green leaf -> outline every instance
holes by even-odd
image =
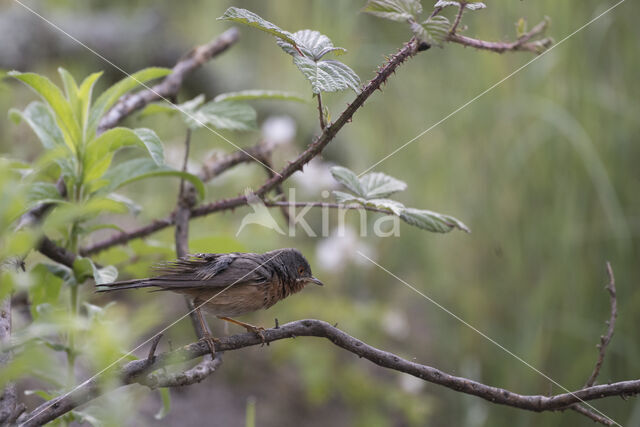
[[[248,10],[234,7],[230,7],[225,12],[218,20],[223,20],[232,21],[244,24],[268,33],[280,38],[280,39],[284,40],[293,45],[296,45],[296,40],[293,39],[292,34],[284,30],[272,23],[262,18],[258,15]]]
[[[338,203],[345,204],[356,203],[365,206],[385,211],[388,213],[398,216],[406,209],[402,203],[388,199],[367,199],[350,194],[338,191],[332,191]]]
[[[298,46],[304,55],[300,55],[293,45],[283,40],[278,40],[278,45],[286,52],[293,56],[294,63],[311,83],[313,93],[341,91],[350,88],[358,92],[360,83],[360,79],[354,71],[342,62],[334,60],[322,60],[323,56],[331,52],[346,52],[343,48],[334,47],[330,39],[326,36],[316,31],[308,30],[300,30],[293,35],[298,41]]]
[[[173,70],[167,68],[151,67],[137,72],[121,80],[102,93],[91,108],[89,114],[89,118],[87,124],[88,129],[87,133],[90,137],[94,134],[102,117],[107,110],[113,106],[121,96],[137,87],[151,80],[166,76]]]
[[[290,43],[281,39],[277,40],[277,44],[287,53],[295,57],[300,55],[300,51],[305,56],[314,61],[319,61],[327,54],[333,52],[339,55],[346,53],[346,49],[339,47],[335,47],[330,39],[326,36],[317,31],[306,29],[295,32],[293,36],[297,43],[298,50]]]
[[[421,40],[430,43],[441,45],[447,38],[450,26],[450,22],[445,16],[438,15],[428,19],[422,23],[422,25],[415,22],[411,24],[412,32]]]
[[[106,171],[110,165],[113,154],[120,149],[127,146],[139,146],[148,150],[150,156],[156,164],[160,165],[164,164],[164,155],[162,143],[153,130],[144,128],[134,129],[119,127],[108,130],[90,142],[87,147],[85,158],[85,180],[88,182],[92,180],[100,178]]]
[[[188,126],[192,128],[197,128],[209,125],[219,129],[224,129],[240,131],[247,131],[257,129],[257,115],[255,110],[250,106],[246,104],[232,101],[224,101],[218,102],[210,101],[202,106],[189,116],[185,115],[184,119]]]
[[[433,6],[436,8],[452,6],[460,7],[461,4],[460,1],[440,0]],[[481,2],[473,2],[465,4],[465,8],[471,10],[477,10],[481,9],[486,8],[485,4]]]
[[[411,208],[407,208],[401,213],[400,218],[409,224],[433,232],[446,233],[456,228],[469,233],[470,231],[467,226],[456,218],[427,210],[423,210]]]
[[[334,178],[339,182],[345,186],[350,190],[358,195],[362,196],[364,192],[361,186],[360,181],[357,175],[352,171],[344,167],[338,166],[334,166],[330,168],[330,172]]]
[[[519,38],[523,36],[527,31],[527,21],[523,18],[522,17],[517,21],[516,25],[516,29],[517,37]]]
[[[394,193],[406,190],[407,186],[406,183],[397,179],[382,173],[377,172],[373,172],[365,175],[360,178],[360,184],[363,191],[363,197],[370,199],[384,198]]]
[[[355,72],[342,62],[334,60],[322,60],[315,62],[311,59],[299,55],[294,57],[294,63],[311,83],[313,93],[330,92],[341,91],[350,88],[357,92],[359,91],[360,80]]]
[[[23,82],[30,87],[44,99],[54,113],[56,122],[60,128],[64,137],[64,141],[74,153],[77,146],[81,141],[81,131],[72,109],[69,103],[65,98],[61,90],[56,86],[47,78],[34,73],[21,73],[13,71],[8,74]]]
[[[406,21],[410,19],[416,19],[416,16],[422,12],[422,7],[419,1],[415,0],[369,0],[362,10],[362,12],[368,13],[378,17],[395,21]]]
[[[335,166],[329,169],[333,177],[357,195],[365,199],[379,199],[384,198],[396,192],[403,191],[407,188],[406,183],[397,179],[382,173],[376,172],[369,173],[359,178],[352,170],[339,166]]]
[[[54,266],[42,263],[37,265],[31,270],[34,275],[34,283],[30,286],[28,290],[31,312],[34,319],[38,317],[39,313],[37,307],[43,304],[54,304],[57,302],[63,281],[63,279],[51,271],[52,267],[58,271],[62,271],[63,266]],[[65,270],[69,273],[69,268]]]
[[[32,129],[36,134],[45,149],[52,149],[59,146],[67,147],[60,129],[56,123],[56,121],[51,112],[43,102],[35,101],[29,104],[22,112],[16,109],[9,110],[9,115],[12,120],[17,123],[21,120],[25,121]]]
[[[199,194],[200,198],[204,198],[205,189],[201,180],[196,176],[188,173],[173,169],[165,165],[159,166],[150,159],[143,158],[126,161],[113,168],[106,173],[104,177],[109,183],[106,188],[101,189],[100,193],[111,192],[131,182],[151,177],[172,176],[183,178],[192,183]]]
[[[170,411],[171,404],[171,400],[169,388],[158,388],[161,397],[162,403],[162,407],[154,416],[155,420],[160,420],[164,418]]]
[[[60,202],[64,201],[59,192],[57,188],[56,184],[43,182],[36,182],[29,186],[26,198],[29,204],[33,204],[47,202],[45,203],[56,202]]]
[[[95,84],[102,74],[102,72],[93,73],[84,79],[78,90],[78,98],[80,106],[81,116],[80,122],[83,126],[83,131],[87,131],[89,118],[92,95]]]
[[[103,268],[97,268],[92,262],[93,272],[93,277],[95,281],[96,285],[100,285],[114,282],[118,276],[118,269],[114,266],[107,266]]]
[[[94,266],[92,261],[88,258],[79,256],[74,260],[73,267],[73,272],[77,283],[82,283],[88,278],[93,277]]]
[[[229,101],[252,100],[268,99],[299,102],[305,103],[309,101],[301,95],[291,92],[272,90],[242,90],[244,91],[231,92],[220,94],[213,99],[214,102]]]
[[[76,82],[72,75],[65,69],[59,66],[58,72],[63,82],[63,86],[65,91],[66,98],[70,105],[77,123],[80,124],[82,123],[82,116],[80,104],[78,94],[78,87]]]

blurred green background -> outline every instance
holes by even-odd
[[[638,379],[640,368],[639,234],[640,230],[638,67],[638,5],[630,0],[582,30],[375,168],[409,183],[400,199],[403,203],[457,216],[472,229],[472,233],[431,234],[402,224],[399,237],[359,236],[357,214],[349,215],[353,232],[345,237],[310,238],[300,228],[292,238],[252,225],[235,236],[246,207],[192,221],[192,252],[259,251],[295,246],[303,251],[326,288],[309,288],[268,310],[242,319],[265,326],[306,318],[320,318],[377,347],[449,372],[524,394],[558,393],[562,390],[357,254],[358,249],[570,390],[581,387],[591,373],[609,310],[604,262],[611,261],[617,279],[619,318],[598,382]],[[537,414],[496,405],[375,366],[328,343],[312,338],[301,338],[228,353],[221,369],[201,384],[172,390],[172,410],[162,421],[152,418],[160,405],[158,394],[135,385],[97,401],[94,410],[117,424],[242,426],[254,400],[256,426],[412,426],[435,425],[486,426],[582,425],[591,421],[573,412]],[[83,1],[52,1],[29,2],[40,12],[129,72],[151,65],[170,66],[194,45],[205,43],[231,25],[215,20],[229,6],[245,7],[288,30],[316,29],[350,52],[341,59],[367,81],[381,62],[411,37],[406,26],[358,13],[364,2],[340,1]],[[498,54],[451,45],[423,52],[403,65],[384,87],[369,100],[324,152],[323,160],[361,172],[535,57],[527,52]],[[182,102],[204,92],[208,100],[221,92],[255,88],[295,91],[310,96],[309,85],[269,36],[243,26],[240,43],[190,76],[178,99]],[[39,72],[58,82],[56,68],[62,65],[78,78],[104,69],[102,88],[123,76],[87,50],[52,36],[21,6],[8,1],[0,5],[0,20],[5,23],[0,52],[0,68]],[[552,22],[547,34],[559,41],[608,8],[614,1],[529,1],[489,2],[487,9],[466,16],[467,35],[490,40],[514,39],[516,21],[523,16],[531,27],[548,15]],[[185,312],[181,296],[137,292],[97,297],[84,288],[85,296],[99,306],[118,299],[113,315],[126,331],[129,349]],[[315,103],[255,102],[259,122],[286,115],[294,119],[296,136],[276,152],[276,167],[286,163],[319,133]],[[146,275],[150,263],[174,256],[171,229],[99,255],[97,262],[117,264],[123,277]],[[174,208],[178,185],[175,179],[135,183],[123,192],[145,208],[137,217],[118,216],[110,219],[127,229],[166,215]],[[24,124],[14,125],[4,113],[0,118],[0,152],[31,161],[42,152],[34,134]],[[207,201],[237,195],[248,186],[258,188],[265,174],[257,165],[242,165],[207,185]],[[168,160],[177,166],[181,160],[185,130],[179,118],[133,118],[127,124],[153,128],[164,141]],[[286,182],[300,200],[318,200],[329,181],[325,162]],[[623,425],[640,425],[640,402],[611,397],[592,404]],[[194,170],[211,150],[232,151],[232,147],[205,129],[193,134],[191,162]],[[14,81],[5,81],[0,90],[0,111],[24,107],[35,95]],[[173,348],[194,340],[187,319],[167,332]],[[323,97],[335,119],[354,95],[350,91]],[[261,136],[260,132],[223,134],[240,146],[253,145]],[[320,211],[306,216],[315,231],[321,230]],[[216,333],[237,333],[237,329],[211,321]]]

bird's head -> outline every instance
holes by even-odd
[[[303,286],[309,283],[312,283],[323,287],[323,283],[312,275],[311,268],[308,262],[301,252],[293,248],[289,248],[287,249],[282,249],[278,260],[285,267],[288,277],[293,280],[298,284]]]

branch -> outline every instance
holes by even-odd
[[[353,337],[324,321],[308,319],[296,321],[264,331],[264,342],[268,343],[284,339],[304,336],[325,338],[334,344],[357,356],[368,360],[379,366],[412,375],[425,381],[443,386],[452,390],[479,397],[494,403],[537,412],[567,410],[572,404],[613,396],[628,396],[640,393],[640,379],[593,386],[568,393],[563,393],[551,396],[518,394],[508,390],[488,385],[466,378],[452,375],[432,367],[407,360],[396,355],[373,347]],[[143,383],[148,380],[150,372],[167,366],[196,358],[209,353],[207,343],[197,342],[174,351],[162,353],[154,357],[151,363],[147,359],[132,361],[119,368],[116,372],[123,384]],[[23,418],[25,427],[44,424],[89,401],[107,391],[99,388],[97,379],[87,381],[71,392],[44,403]],[[231,351],[264,343],[261,338],[252,333],[245,333],[222,338],[215,345],[217,351]]]
[[[190,52],[175,65],[171,74],[166,77],[162,82],[149,89],[143,90],[136,93],[123,96],[105,115],[101,120],[98,130],[99,133],[116,125],[127,116],[144,107],[149,103],[164,98],[172,98],[177,94],[186,75],[199,67],[212,58],[224,52],[239,39],[239,31],[233,27],[209,43],[195,48]]]
[[[392,213],[375,207],[353,203],[354,204],[347,204],[324,202],[301,202],[279,201],[264,201],[265,206],[270,207],[279,207],[283,208],[294,207],[299,207],[303,208],[307,207],[352,210],[359,210],[361,209],[373,212],[382,213],[388,215],[392,215]]]
[[[515,41],[511,42],[493,42],[476,39],[465,36],[452,32],[447,36],[447,41],[479,49],[502,53],[506,51],[528,51],[536,53],[540,53],[549,47],[553,42],[553,38],[545,38],[530,42],[532,38],[544,32],[549,24],[549,18],[545,19]]]
[[[600,337],[600,343],[596,346],[599,350],[599,355],[596,364],[592,373],[585,385],[585,388],[593,386],[597,377],[598,376],[605,357],[606,349],[612,338],[614,331],[617,314],[617,303],[614,273],[609,262],[606,265],[609,282],[606,287],[610,297],[610,312],[611,312],[609,321],[607,322],[608,326],[606,335]]]
[[[0,391],[0,425],[9,425],[13,424],[17,417],[25,410],[25,406],[19,403],[17,390],[15,382],[8,382],[4,385],[4,389]],[[0,346],[3,347],[11,341],[11,295],[7,295],[4,300],[0,303]],[[11,361],[12,355],[10,350],[5,352],[0,352],[0,367],[3,367]]]
[[[36,249],[44,255],[54,261],[64,265],[70,268],[73,268],[73,264],[77,256],[75,254],[64,248],[59,246],[54,242],[46,236],[43,236],[40,241]]]
[[[263,198],[267,192],[277,187],[294,173],[301,170],[308,162],[319,154],[334,138],[344,125],[350,122],[354,114],[375,91],[381,87],[392,73],[405,61],[420,51],[420,46],[416,39],[412,38],[379,69],[375,77],[366,84],[362,90],[333,123],[325,128],[323,132],[293,161],[289,163],[280,171],[279,175],[275,175],[268,179],[255,193],[258,197]],[[81,254],[92,254],[116,245],[125,243],[133,239],[146,236],[174,224],[174,212],[169,217],[155,221],[148,225],[129,232],[120,234],[81,250]],[[191,212],[191,217],[198,217],[208,215],[215,212],[232,209],[247,204],[247,196],[239,196],[234,198],[220,200],[194,208]]]

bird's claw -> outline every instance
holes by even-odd
[[[258,326],[249,325],[246,328],[248,332],[251,332],[255,334],[261,339],[262,345],[266,344],[266,340],[264,334],[265,328]]]
[[[214,337],[209,334],[204,334],[200,339],[200,341],[202,341],[207,344],[208,347],[210,351],[212,358],[215,358],[215,352],[216,354],[215,347],[215,342],[219,343],[221,341],[220,340]]]

